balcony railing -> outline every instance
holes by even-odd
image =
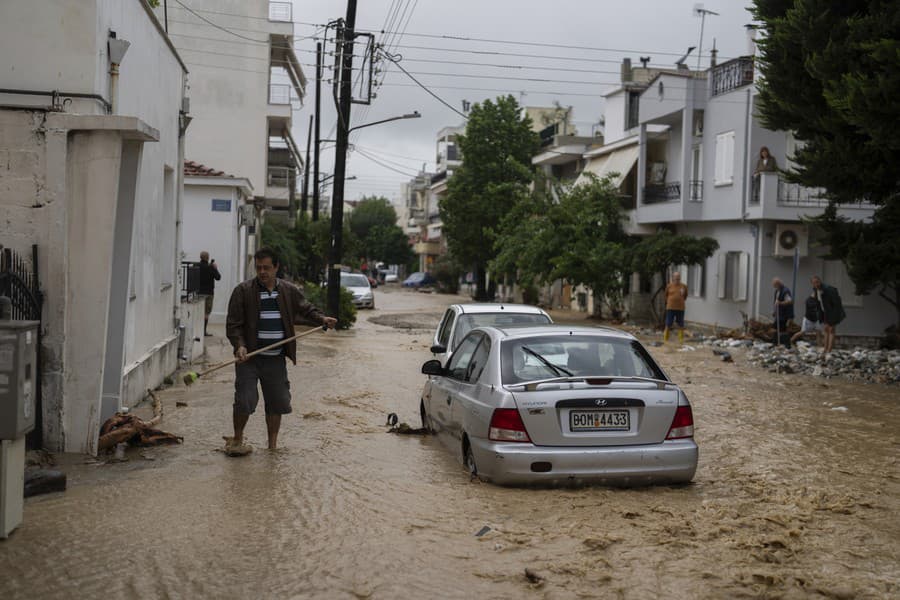
[[[826,207],[829,201],[824,196],[824,190],[820,188],[808,188],[795,183],[786,182],[779,177],[778,184],[777,200],[779,205],[786,206],[811,207]]]
[[[275,166],[269,166],[267,172],[267,185],[271,187],[281,187],[288,188],[296,180],[295,169],[291,167]]]
[[[269,2],[268,19],[269,21],[280,22],[292,22],[292,2]]]
[[[690,188],[690,202],[703,202],[703,180],[692,180],[689,182]]]
[[[269,104],[278,105],[289,105],[291,100],[291,86],[287,84],[270,84],[269,89]]]
[[[647,185],[644,189],[644,195],[643,204],[650,204],[659,203],[681,199],[681,189],[680,182],[669,182],[664,184],[659,184]]]
[[[716,66],[712,70],[712,95],[716,96],[753,83],[754,73],[754,63],[752,57],[739,57]]]

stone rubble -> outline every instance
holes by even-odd
[[[900,350],[871,350],[857,347],[852,349],[836,349],[828,355],[823,354],[822,349],[800,340],[793,348],[787,348],[756,340],[728,338],[704,337],[692,341],[719,348],[746,348],[747,352],[745,357],[750,364],[766,369],[770,372],[807,374],[815,377],[830,378],[838,377],[853,381],[858,381],[870,383],[893,384],[900,383]]]

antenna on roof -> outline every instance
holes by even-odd
[[[704,33],[705,18],[707,14],[712,15],[719,16],[719,13],[705,9],[703,3],[695,3],[692,11],[695,16],[701,16],[701,25],[698,56],[697,63],[697,68],[699,71],[701,66],[703,35]]]
[[[689,68],[683,64],[690,54],[696,47],[693,46],[688,48],[686,53],[682,57],[678,59],[675,63],[679,69],[685,69]]]

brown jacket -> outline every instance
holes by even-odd
[[[239,283],[234,289],[229,302],[226,325],[226,334],[235,352],[242,345],[250,352],[257,350],[257,340],[259,313],[259,295],[263,287],[256,278]],[[275,288],[278,293],[277,299],[284,327],[285,337],[295,336],[294,324],[302,324],[321,325],[326,315],[313,305],[307,302],[301,290],[293,284],[277,278]],[[284,345],[285,355],[296,364],[296,340]]]

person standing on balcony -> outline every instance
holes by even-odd
[[[756,176],[763,172],[773,172],[777,171],[777,167],[775,159],[770,154],[769,149],[765,146],[760,147],[759,157],[753,175]]]
[[[773,314],[776,326],[776,336],[775,345],[781,344],[782,336],[787,332],[788,322],[794,319],[794,310],[792,293],[790,289],[786,287],[778,277],[772,279],[772,283],[774,290],[774,309]],[[790,347],[790,340],[786,340],[786,346]]]
[[[208,322],[213,306],[215,281],[221,280],[221,275],[218,270],[215,260],[210,261],[209,254],[206,250],[200,253],[198,291],[199,295],[204,298],[204,336],[211,336],[212,334],[208,332]]]
[[[664,342],[668,342],[670,330],[673,325],[677,325],[679,329],[678,334],[679,343],[683,343],[684,325],[685,303],[688,293],[688,289],[686,285],[681,282],[681,273],[677,271],[672,274],[671,280],[665,288],[666,305],[665,322],[665,327],[663,336]]]
[[[822,308],[824,327],[825,346],[824,351],[826,355],[831,352],[834,345],[836,334],[836,327],[846,316],[838,290],[834,287],[823,283],[819,276],[813,276],[811,280],[813,291]]]

